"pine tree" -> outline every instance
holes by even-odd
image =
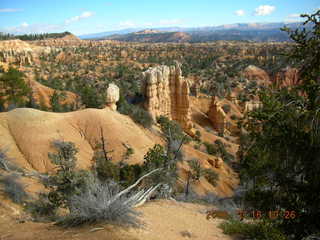
[[[311,234],[320,232],[320,224],[319,219],[320,211],[320,106],[320,10],[313,15],[301,15],[308,18],[304,24],[311,24],[313,30],[299,29],[294,30],[286,29],[295,44],[288,59],[301,63],[299,73],[300,85],[289,88],[280,89],[274,88],[262,90],[259,95],[263,106],[248,114],[244,126],[248,133],[243,142],[239,153],[241,165],[241,180],[246,183],[248,190],[246,197],[247,203],[259,210],[266,211],[278,209],[282,211],[283,217],[278,219],[279,226],[289,235],[294,234],[294,238],[298,239]]]

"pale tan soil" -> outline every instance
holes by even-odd
[[[79,151],[77,158],[77,167],[87,169],[92,166],[93,147],[100,138],[100,127],[101,125],[106,142],[107,149],[115,162],[120,161],[127,150],[127,145],[134,149],[134,154],[126,161],[131,164],[137,163],[139,164],[143,163],[145,153],[157,143],[164,143],[161,139],[159,130],[156,126],[151,130],[147,130],[133,122],[130,117],[118,113],[107,108],[103,109],[87,109],[73,112],[63,113],[59,113],[45,112],[33,109],[22,108],[0,114],[0,148],[5,149],[9,149],[7,153],[14,163],[20,167],[41,172],[51,172],[54,167],[48,157],[48,152],[55,152],[54,148],[49,144],[56,139],[74,142]],[[186,159],[196,158],[200,160],[203,166],[217,172],[220,176],[218,186],[214,187],[207,182],[205,178],[201,178],[199,183],[196,184],[196,189],[200,195],[210,192],[214,192],[222,196],[230,196],[238,183],[237,177],[234,173],[227,165],[223,164],[220,169],[216,169],[211,165],[216,157],[194,149],[193,145],[189,144],[183,148]],[[200,125],[198,125],[203,137],[203,141],[213,142],[217,137],[211,133],[207,133]],[[183,176],[183,171],[188,169],[187,163],[183,163],[180,173],[185,184],[186,176]],[[29,192],[34,192],[37,188],[33,186]],[[30,183],[27,178],[26,184]]]
[[[79,111],[66,113],[57,113],[45,112],[33,109],[22,108],[0,114],[0,147],[9,149],[8,154],[16,164],[27,169],[45,172],[52,170],[53,166],[48,158],[48,152],[55,151],[49,143],[56,139],[74,142],[79,151],[77,155],[79,168],[86,168],[91,167],[94,143],[100,139],[100,126],[102,127],[108,151],[114,150],[110,155],[112,156],[114,161],[119,161],[125,153],[127,149],[124,144],[131,146],[135,152],[130,159],[131,162],[143,161],[143,157],[147,150],[153,146],[154,142],[149,136],[145,134],[144,130],[133,122],[129,117],[107,109],[87,109]]]
[[[66,239],[83,240],[91,239],[96,240],[151,240],[177,240],[188,239],[211,240],[229,240],[234,239],[229,236],[223,234],[221,229],[217,226],[224,220],[218,219],[207,220],[204,211],[211,208],[202,205],[169,201],[162,200],[160,201],[150,202],[137,209],[143,215],[139,218],[145,223],[143,227],[138,229],[132,228],[127,228],[103,224],[66,229],[54,226],[52,223],[37,223],[28,221],[23,222],[21,217],[15,216],[0,206],[0,239],[7,240],[55,240],[57,239],[68,240]],[[188,236],[182,236],[184,231]],[[97,231],[90,231],[94,229]]]

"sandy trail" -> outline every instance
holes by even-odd
[[[112,226],[103,224],[78,228],[66,229],[54,226],[50,223],[19,222],[20,217],[16,215],[10,214],[8,210],[0,206],[0,240],[55,240],[60,239],[65,240],[69,239],[82,240],[96,240],[100,239],[117,240],[177,240],[188,239],[211,240],[230,240],[235,239],[223,234],[221,229],[217,227],[223,220],[218,219],[208,220],[203,212],[210,207],[196,204],[176,202],[172,201],[161,200],[150,202],[139,208],[138,211],[142,213],[141,219],[145,224],[143,228],[125,228],[117,226]],[[90,231],[96,227],[98,231]]]

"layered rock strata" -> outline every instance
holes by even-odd
[[[191,135],[193,134],[193,127],[191,122],[189,92],[189,85],[182,75],[181,66],[177,61],[174,66],[167,66],[163,65],[148,69],[148,70],[142,73],[142,91],[146,98],[144,105],[145,109],[150,113],[154,120],[159,116],[163,115],[173,120],[177,121],[186,132]]]

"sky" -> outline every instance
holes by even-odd
[[[30,33],[58,32],[69,31],[77,35],[79,35],[131,28],[183,27],[217,26],[226,24],[241,23],[284,22],[293,22],[303,20],[298,16],[303,13],[313,13],[320,8],[320,0],[217,0],[159,0],[70,0],[0,0],[0,32],[7,32],[15,34]]]

